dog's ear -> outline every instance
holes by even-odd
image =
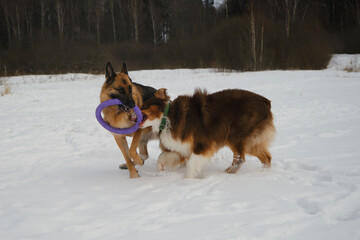
[[[163,88],[161,88],[157,90],[155,94],[155,97],[162,99],[166,101],[169,101],[170,99],[170,98],[167,94],[167,89]]]
[[[124,61],[122,68],[121,73],[125,73],[124,74],[128,75],[128,72],[126,63]]]
[[[114,81],[116,74],[114,71],[112,66],[110,62],[108,62],[106,66],[105,72],[106,84],[112,84],[113,80]]]

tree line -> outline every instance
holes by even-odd
[[[226,0],[216,9],[213,0],[38,0],[0,0],[0,73],[4,75],[40,73],[85,72],[102,72],[106,62],[111,61],[118,65],[123,61],[128,61],[130,69],[159,68],[175,68],[184,67],[189,68],[208,67],[243,70],[282,69],[316,69],[325,67],[331,55],[336,52],[360,53],[360,2],[356,0]]]

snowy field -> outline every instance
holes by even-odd
[[[141,178],[131,180],[127,171],[117,169],[124,160],[111,135],[97,123],[94,114],[104,76],[80,74],[11,77],[6,79],[13,93],[0,98],[0,240],[12,239],[185,239],[300,239],[360,239],[360,72],[350,72],[338,70],[332,65],[329,69],[320,71],[276,71],[232,73],[217,72],[213,70],[173,70],[131,71],[130,75],[134,81],[159,88],[166,87],[172,99],[181,94],[192,94],[195,87],[207,88],[210,93],[227,88],[243,88],[263,95],[272,100],[277,136],[270,150],[273,156],[272,169],[264,170],[256,158],[248,157],[238,174],[230,175],[223,172],[232,163],[232,153],[228,148],[219,151],[204,170],[200,179],[183,179],[184,169],[180,168],[162,173],[156,172],[156,161],[160,152],[157,141],[152,141],[149,145],[150,158],[138,170]]]

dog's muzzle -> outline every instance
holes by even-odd
[[[131,108],[128,107],[123,105],[118,105],[119,109],[125,112],[130,113],[131,112]]]

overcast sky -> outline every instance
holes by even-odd
[[[225,1],[223,0],[214,0],[214,5],[216,8]]]

